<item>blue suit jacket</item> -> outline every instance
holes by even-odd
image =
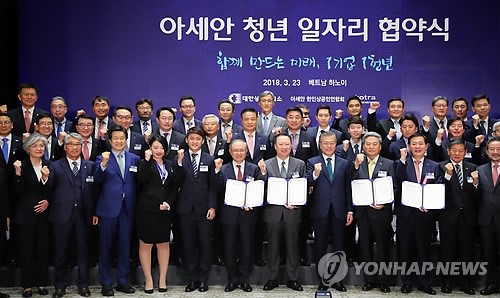
[[[179,118],[174,121],[172,129],[176,131],[182,133],[180,134],[186,135],[186,131],[183,117]],[[193,119],[194,121],[194,126],[196,126],[200,128],[202,128],[202,123],[201,121],[197,119]]]
[[[258,161],[262,159],[265,160],[269,159],[275,155],[275,152],[271,145],[268,137],[255,131],[254,134],[254,149],[253,158],[251,157],[249,152],[247,152],[246,161],[250,162],[257,165]],[[244,133],[233,135],[233,139],[240,139],[246,142],[246,139]]]
[[[240,125],[234,122],[234,119],[233,121],[232,130],[233,136],[236,134],[242,133],[243,131],[243,127]],[[223,129],[223,123],[221,122],[219,122],[220,128],[218,132],[218,138],[222,139],[223,138],[222,135],[224,133]]]
[[[142,131],[143,132],[140,120],[138,120],[134,122],[131,128],[131,131],[138,133],[142,135],[143,135]],[[152,130],[151,128],[152,133],[160,128],[157,122],[156,122],[152,117],[151,122]]]
[[[140,159],[137,155],[124,151],[125,159],[125,166],[124,177],[122,177],[117,161],[113,153],[110,152],[110,159],[107,166],[103,171],[101,168],[102,156],[98,156],[96,160],[96,170],[94,176],[94,181],[100,184],[101,190],[97,204],[96,215],[106,217],[118,217],[123,204],[129,217],[134,217],[135,213],[136,195],[136,184],[137,172]]]
[[[334,211],[335,216],[338,220],[347,221],[347,212],[353,211],[350,179],[348,162],[344,159],[334,155],[333,181],[328,180],[327,167],[322,155],[308,159],[307,166],[307,171],[306,176],[308,181],[308,185],[313,188],[312,199],[309,203],[310,209],[310,218],[323,218],[327,217],[330,206],[332,206]],[[313,179],[314,166],[317,162],[322,164],[322,171],[316,180]]]

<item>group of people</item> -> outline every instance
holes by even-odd
[[[239,288],[246,292],[253,291],[250,281],[254,265],[269,267],[269,279],[262,288],[268,292],[279,286],[278,275],[280,264],[286,264],[287,288],[300,291],[299,270],[301,265],[308,265],[306,243],[310,232],[314,231],[314,263],[318,264],[331,242],[334,250],[354,255],[356,225],[359,231],[358,260],[387,262],[394,232],[391,223],[395,214],[399,261],[423,263],[430,261],[431,243],[438,223],[443,261],[474,261],[475,236],[479,228],[483,260],[488,262],[487,285],[479,292],[484,295],[498,293],[497,269],[500,238],[500,196],[497,185],[500,156],[500,123],[490,117],[490,99],[484,94],[472,98],[473,117],[467,119],[468,101],[462,98],[452,101],[454,117],[448,118],[448,99],[440,95],[432,100],[433,115],[418,120],[413,114],[405,113],[405,102],[400,98],[390,99],[387,104],[388,119],[377,119],[378,102],[370,102],[367,116],[362,116],[362,101],[355,95],[346,100],[347,118],[341,108],[333,112],[328,104],[316,107],[317,127],[310,127],[310,110],[304,105],[287,108],[284,118],[272,113],[277,99],[271,91],[259,94],[259,111],[249,106],[240,112],[241,125],[234,122],[235,104],[229,100],[221,100],[217,105],[218,115],[208,113],[200,120],[195,118],[196,104],[194,97],[184,96],[179,100],[180,118],[173,107],[159,107],[153,116],[153,100],[141,98],[134,107],[139,119],[134,121],[131,107],[117,105],[110,116],[110,101],[102,95],[92,99],[93,116],[80,109],[73,121],[66,119],[67,105],[63,97],[53,97],[49,113],[36,107],[37,88],[25,83],[18,89],[21,107],[0,112],[0,190],[0,226],[11,234],[0,233],[0,258],[9,254],[6,243],[15,241],[22,278],[22,297],[31,297],[35,287],[39,295],[47,295],[49,250],[53,255],[55,297],[64,297],[68,285],[67,270],[71,249],[75,247],[78,270],[77,288],[80,296],[89,297],[89,260],[93,247],[98,247],[99,276],[102,296],[113,296],[115,291],[134,294],[135,290],[130,284],[130,259],[138,255],[145,280],[144,293],[153,293],[152,258],[154,245],[159,269],[158,292],[166,292],[171,233],[175,243],[176,260],[182,260],[188,282],[184,291],[208,291],[208,280],[214,259],[221,259],[227,270],[228,282],[224,290],[228,293]],[[308,188],[307,205],[274,205],[266,202],[260,207],[235,207],[224,203],[227,181],[266,181],[272,177],[289,179],[306,178]],[[393,203],[355,206],[352,201],[351,181],[357,179],[373,179],[392,176],[395,199]],[[444,183],[446,190],[445,208],[439,211],[402,205],[402,183],[406,181],[422,184]],[[428,294],[435,294],[429,275],[403,276],[401,293],[410,293],[415,287]],[[474,295],[474,277],[461,274],[458,281],[443,275],[441,292],[451,293],[455,282],[459,282],[461,291]],[[382,292],[390,292],[388,275],[365,276],[364,292],[378,287]],[[340,280],[331,286],[338,291],[347,291]],[[116,289],[110,267],[116,259]],[[317,289],[326,291],[330,285],[321,280]],[[262,254],[264,239],[267,243],[265,259]],[[98,237],[93,234],[97,225]]]

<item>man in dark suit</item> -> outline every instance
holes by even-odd
[[[422,268],[424,262],[430,262],[430,258],[432,234],[435,223],[439,215],[439,210],[427,210],[423,208],[419,209],[403,205],[401,198],[396,197],[395,210],[397,217],[397,235],[399,243],[399,251],[400,261],[408,264],[414,261],[418,262],[420,268]],[[431,184],[442,183],[442,178],[443,174],[439,164],[425,157],[425,153],[428,146],[424,135],[420,133],[415,133],[408,139],[411,156],[408,156],[408,148],[401,149],[401,156],[400,160],[396,161],[396,168],[395,172],[397,179],[397,186],[400,190],[403,181],[408,181],[423,184]],[[401,276],[403,284],[401,292],[408,295],[412,290],[412,285],[416,283],[419,290],[431,295],[435,295],[435,291],[431,288],[431,280],[429,274],[417,275],[413,280],[413,276],[405,275]]]
[[[341,109],[337,110],[335,116],[333,120],[332,126],[337,130],[342,132],[342,140],[339,141],[341,142],[344,140],[350,140],[350,135],[348,131],[348,119],[354,116],[361,117],[362,107],[362,102],[358,96],[355,95],[348,98],[346,102],[346,106],[347,110],[349,116],[347,118],[341,119],[343,112]],[[366,128],[366,122],[364,126]]]
[[[407,113],[400,120],[401,138],[395,141],[391,141],[396,134],[396,129],[390,129],[389,133],[387,138],[383,139],[381,156],[388,158],[392,160],[396,160],[400,158],[400,149],[408,147],[408,138],[412,135],[418,132],[419,126],[418,120],[413,114]]]
[[[16,160],[23,160],[26,154],[22,148],[23,144],[21,137],[12,134],[13,127],[13,123],[9,114],[4,113],[0,113],[0,137],[2,153],[4,153],[0,157],[0,166],[10,172],[12,165]]]
[[[6,172],[4,168],[0,167],[0,188],[3,193],[0,199],[0,260],[3,260],[6,250],[6,233],[3,231],[7,231],[10,227],[10,212],[9,201],[8,184]],[[7,298],[11,296],[0,292],[0,298]]]
[[[259,100],[258,104],[261,109],[261,112],[258,117],[256,129],[258,133],[263,135],[269,138],[273,138],[276,132],[283,128],[286,124],[285,118],[275,115],[273,112],[273,108],[276,102],[276,98],[274,94],[270,91],[264,91],[259,94]]]
[[[153,131],[153,135],[161,135],[166,139],[167,143],[167,150],[165,153],[165,157],[170,160],[175,161],[178,150],[183,149],[187,150],[187,144],[185,140],[185,135],[177,131],[173,130],[173,124],[175,120],[175,112],[171,108],[167,107],[160,107],[156,112],[156,120],[159,126],[157,130]]]
[[[355,116],[348,119],[348,131],[351,139],[344,140],[342,144],[338,145],[336,149],[336,154],[341,157],[349,161],[349,162],[353,162],[358,154],[362,153],[363,149],[362,138],[365,130],[364,127],[364,122],[362,118]]]
[[[116,237],[117,243],[116,247],[118,260],[117,271],[117,286],[116,290],[125,293],[134,293],[135,289],[129,283],[130,266],[129,261],[132,232],[134,221],[136,197],[136,180],[139,157],[125,150],[127,142],[127,132],[122,126],[114,126],[108,132],[108,136],[111,146],[111,152],[104,152],[97,158],[94,179],[102,188],[97,202],[95,223],[99,223],[99,276],[102,287],[101,294],[105,296],[113,296],[113,279],[111,275],[111,252],[113,248],[113,241]]]
[[[80,114],[75,120],[75,128],[77,133],[81,135],[83,139],[82,146],[82,153],[81,157],[85,160],[95,161],[97,157],[107,150],[106,140],[93,138],[94,124],[94,118],[89,115],[85,114]]]
[[[477,215],[477,204],[479,197],[478,189],[477,189],[479,181],[475,165],[465,160],[467,149],[466,145],[462,139],[454,139],[449,142],[447,152],[449,159],[441,162],[440,166],[444,173],[444,181],[446,189],[445,206],[440,215],[439,220],[441,259],[444,262],[472,262],[474,259],[474,249]],[[460,289],[467,294],[474,295],[475,293],[473,287],[474,281],[470,275],[462,275],[460,279]],[[452,292],[452,276],[443,276],[441,292],[447,294]]]
[[[344,240],[345,228],[352,223],[353,217],[353,210],[351,194],[350,177],[348,172],[349,166],[346,160],[335,155],[335,151],[337,142],[334,132],[327,131],[320,136],[320,146],[321,154],[308,160],[307,165],[307,174],[308,186],[313,187],[312,199],[309,203],[310,207],[310,215],[315,233],[314,253],[316,264],[327,251],[329,236],[332,241],[333,251],[344,251]],[[341,280],[333,284],[333,288],[344,293],[346,289]],[[321,281],[317,290],[327,290],[328,286]]]
[[[202,129],[198,127],[192,127],[187,131],[186,141],[189,147],[188,154],[184,154],[184,150],[179,150],[176,168],[180,176],[180,186],[176,211],[179,225],[182,236],[186,274],[189,281],[184,292],[191,292],[197,289],[201,292],[208,292],[208,279],[210,275],[213,255],[213,245],[212,241],[213,231],[213,221],[217,207],[216,186],[217,181],[215,177],[222,165],[222,159],[213,160],[214,158],[201,150],[205,137]]]
[[[434,114],[432,118],[426,115],[422,119],[422,126],[420,131],[426,138],[427,142],[431,142],[436,139],[439,128],[444,130],[443,134],[446,139],[448,135],[447,128],[447,121],[448,103],[449,103],[447,98],[443,96],[436,96],[432,102],[432,110]]]
[[[499,183],[500,145],[500,137],[492,137],[486,144],[487,153],[490,161],[489,163],[482,165],[477,168],[481,195],[478,208],[478,223],[480,227],[481,245],[482,247],[484,260],[488,262],[487,269],[487,286],[480,291],[480,295],[491,295],[499,292],[498,281],[498,243],[500,243],[500,190]]]
[[[261,159],[265,160],[271,158],[274,154],[268,137],[260,133],[256,130],[258,121],[258,114],[256,110],[252,108],[244,108],[241,113],[241,120],[243,128],[243,133],[233,135],[233,139],[239,139],[244,140],[247,145],[248,151],[246,160],[256,165]]]
[[[78,272],[77,286],[80,296],[90,297],[89,284],[88,251],[87,249],[89,233],[95,211],[95,198],[94,175],[95,169],[94,162],[81,159],[81,147],[84,139],[77,133],[72,133],[65,136],[64,141],[64,149],[67,156],[52,163],[51,168],[57,187],[53,188],[51,195],[51,206],[49,210],[49,221],[52,225],[53,237],[54,275],[54,282],[55,290],[52,297],[61,297],[65,295],[68,282],[67,276],[68,254],[69,241],[75,236],[77,256]]]
[[[72,121],[67,120],[65,116],[67,112],[67,105],[64,98],[60,96],[55,96],[57,97],[52,98],[50,109],[51,114],[54,120],[54,129],[52,135],[58,139],[60,132],[64,132],[68,133],[73,125]]]
[[[355,206],[355,210],[354,215],[357,221],[359,232],[360,261],[365,262],[375,261],[378,262],[389,262],[389,257],[390,245],[389,240],[391,235],[387,235],[387,231],[390,231],[392,218],[392,203],[386,204],[373,204],[369,206]],[[382,145],[382,138],[377,132],[368,132],[363,137],[363,150],[364,154],[358,154],[354,162],[354,168],[353,179],[373,179],[385,177],[394,177],[394,168],[393,161],[380,156]],[[362,288],[363,292],[371,290],[378,285],[381,292],[385,293],[390,292],[387,277],[383,274],[376,276],[369,276],[365,274],[365,283]],[[377,243],[376,255],[372,256],[373,242]]]
[[[113,113],[113,122],[127,130],[128,139],[127,140],[126,150],[138,156],[142,159],[144,158],[144,152],[149,148],[145,140],[144,136],[139,133],[134,132],[130,130],[132,123],[132,111],[129,107],[123,106],[117,106]]]
[[[132,126],[131,130],[144,136],[146,141],[146,142],[150,139],[147,137],[151,136],[154,131],[158,130],[159,127],[157,122],[152,119],[153,105],[153,100],[146,98],[142,98],[136,102],[135,106],[136,112],[140,120],[135,121]]]
[[[11,117],[11,121],[13,122],[13,126],[12,133],[18,137],[22,137],[24,133],[34,133],[34,124],[37,116],[42,112],[46,112],[46,111],[36,108],[35,104],[38,98],[37,95],[37,88],[32,84],[21,84],[18,89],[18,98],[21,102],[21,107],[13,109],[8,112]]]
[[[281,231],[284,231],[284,235],[286,246],[286,268],[288,280],[286,286],[296,291],[303,291],[302,286],[297,281],[300,267],[299,254],[299,247],[298,243],[302,209],[301,207],[287,204],[283,206],[267,204],[264,208],[263,217],[263,221],[266,225],[267,229],[268,249],[268,266],[270,273],[269,279],[263,288],[266,292],[279,286],[277,279],[279,270],[280,254]],[[277,156],[268,160],[259,162],[259,167],[266,180],[270,177],[279,177],[287,179],[305,177],[305,163],[301,160],[290,156],[292,149],[292,141],[290,136],[281,134],[276,137],[275,144],[275,148]]]
[[[491,106],[489,98],[486,94],[481,94],[473,97],[471,101],[472,109],[476,114],[469,120],[465,123],[466,131],[463,137],[468,141],[474,143],[475,137],[482,134],[485,138],[487,140],[492,137],[493,127],[494,123],[498,122],[498,119],[492,119],[490,116]]]
[[[217,116],[213,114],[208,114],[203,117],[202,121],[202,125],[205,135],[206,140],[202,146],[202,151],[207,152],[216,159],[221,158],[225,164],[231,161],[231,156],[229,152],[229,144],[232,139],[232,133],[229,129],[226,134],[225,132],[226,139],[221,138],[219,135],[220,130],[219,124],[219,120]],[[230,138],[227,138],[228,134]]]
[[[335,134],[338,144],[342,143],[342,132],[339,131],[330,126],[330,123],[332,119],[332,114],[331,109],[329,105],[319,105],[316,110],[316,119],[318,123],[318,127],[312,127],[307,130],[315,137],[315,145],[319,150],[319,138],[322,133],[327,131],[331,131]]]
[[[448,138],[443,139],[443,133],[440,132],[443,130],[438,130],[438,134],[436,140],[431,141],[432,151],[434,153],[432,157],[434,161],[440,162],[449,160],[449,144],[455,139],[463,139],[464,134],[465,130],[465,125],[462,119],[458,118],[449,118],[447,124],[448,134]],[[466,161],[476,164],[480,163],[481,155],[481,150],[480,146],[474,146],[476,145],[467,141],[463,141],[466,148],[466,153],[464,157]]]
[[[233,135],[236,134],[242,133],[244,127],[234,122],[235,106],[231,100],[227,99],[222,99],[218,104],[218,111],[220,119],[221,120],[219,124],[220,128],[218,133],[218,137],[226,140],[226,136],[225,131],[231,129]]]
[[[53,119],[49,113],[40,113],[37,117],[35,124],[35,132],[37,132],[46,138],[48,142],[44,157],[46,160],[51,161],[57,160],[65,156],[64,149],[60,140],[62,139],[65,133],[61,134],[60,139],[58,139],[52,135],[54,127],[53,123]]]
[[[390,137],[391,141],[395,141],[401,138],[401,134],[399,121],[404,114],[405,108],[405,102],[400,98],[397,97],[389,99],[387,106],[387,111],[389,115],[389,119],[377,120],[376,111],[380,106],[380,104],[371,105],[371,109],[375,110],[372,113],[368,112],[367,121],[368,131],[374,131],[378,133],[382,136],[382,139],[385,139],[389,133],[390,129],[396,129],[396,135],[391,138]]]
[[[192,127],[197,127],[201,128],[202,124],[200,120],[196,119],[194,115],[196,111],[196,105],[194,97],[190,96],[182,96],[179,102],[179,106],[181,110],[182,117],[174,121],[173,126],[173,130],[177,131],[184,135],[186,135],[187,130]]]
[[[452,102],[452,111],[455,116],[456,117],[461,119],[465,122],[468,121],[467,117],[467,113],[469,109],[469,105],[466,99],[462,98],[455,98]]]
[[[225,264],[228,276],[228,283],[225,288],[225,292],[230,292],[234,290],[239,286],[244,292],[250,292],[253,290],[249,282],[253,267],[255,232],[258,219],[256,208],[248,207],[236,207],[224,204],[221,204],[219,215],[220,221],[222,223],[224,232],[224,256]],[[226,182],[230,179],[235,180],[249,182],[263,178],[259,170],[258,166],[245,161],[247,150],[246,143],[242,140],[235,140],[230,146],[229,150],[232,158],[232,162],[222,165],[220,178],[221,177],[219,197],[224,200]]]
[[[94,138],[99,139],[105,139],[107,134],[107,130],[116,125],[108,116],[110,110],[110,106],[108,98],[104,96],[95,96],[92,101],[92,108],[95,116],[94,131]],[[78,114],[84,113],[84,111],[79,111]]]

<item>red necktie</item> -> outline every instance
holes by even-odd
[[[498,170],[499,164],[497,163],[496,162],[493,166],[492,176],[493,180],[493,185],[495,186],[498,180],[498,176],[499,176]]]
[[[30,115],[30,111],[28,110],[26,110],[24,114],[24,120],[25,124],[26,132],[29,132],[30,130],[31,122]]]
[[[85,140],[83,143],[83,152],[84,160],[89,160],[90,155],[89,153],[88,144],[88,140]]]
[[[236,165],[236,166],[238,169],[237,176],[237,180],[239,181],[243,181],[243,177],[241,169],[241,165]]]
[[[417,183],[420,183],[420,179],[421,177],[419,165],[421,161],[415,160],[414,162],[415,168],[415,172],[417,180]]]

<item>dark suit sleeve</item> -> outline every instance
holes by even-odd
[[[367,114],[367,127],[368,131],[377,131],[377,121],[376,110],[375,112]]]
[[[0,220],[4,221],[6,217],[10,217],[9,195],[6,171],[2,168],[0,168],[0,190],[2,191],[2,195],[0,197]],[[3,225],[1,224],[0,224],[1,227]]]

